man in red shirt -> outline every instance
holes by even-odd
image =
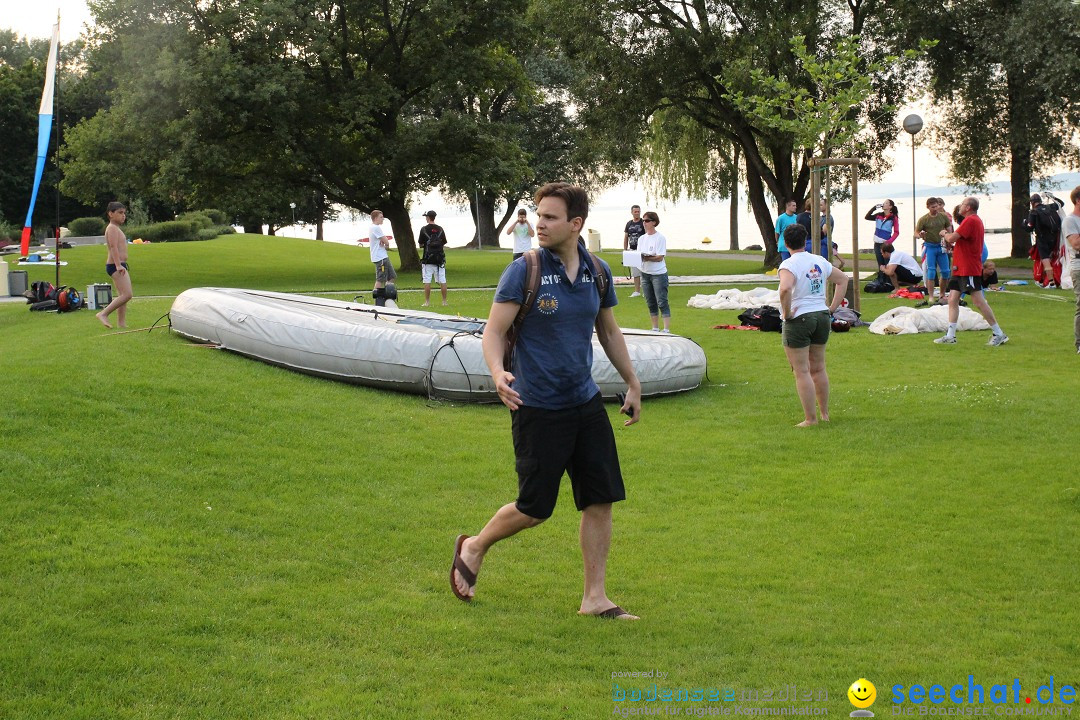
[[[947,334],[933,341],[939,344],[955,344],[961,293],[969,293],[975,306],[990,325],[993,333],[987,344],[991,346],[999,346],[1008,342],[1008,338],[997,323],[994,313],[987,302],[983,291],[981,258],[984,240],[984,225],[978,214],[979,202],[977,198],[968,197],[959,205],[963,220],[955,232],[940,230],[940,235],[949,247],[953,247],[954,268],[949,283],[948,311],[949,321]]]

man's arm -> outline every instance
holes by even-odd
[[[629,239],[628,232],[624,231],[623,248],[623,250],[628,250],[629,248]]]
[[[1066,240],[1075,252],[1080,253],[1080,233],[1079,233],[1066,236]]]
[[[535,232],[533,227],[530,222],[527,221],[528,232],[528,236],[530,237],[534,237],[535,236]]]
[[[482,346],[484,358],[495,384],[499,398],[510,410],[517,410],[521,403],[520,396],[511,386],[515,378],[509,370],[503,367],[507,333],[518,313],[521,304],[510,302],[497,302],[492,305],[482,338]]]
[[[600,343],[609,359],[627,385],[628,389],[625,402],[619,411],[631,416],[623,425],[628,426],[639,421],[641,408],[641,387],[632,364],[622,331],[619,327],[611,307],[600,309],[595,323],[597,336]]]
[[[834,267],[828,279],[836,286],[833,294],[833,298],[829,306],[830,315],[834,314],[840,306],[846,296],[847,288],[850,281],[849,276],[838,268]]]
[[[508,226],[506,231],[505,234],[507,235],[511,235],[516,227],[516,223],[513,223]]]

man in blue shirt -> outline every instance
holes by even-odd
[[[588,196],[582,188],[565,183],[549,183],[536,192],[541,281],[535,302],[519,328],[512,369],[503,367],[507,334],[525,298],[527,260],[518,258],[503,272],[483,335],[483,352],[501,401],[510,409],[519,489],[517,501],[502,506],[476,537],[458,536],[449,580],[456,597],[469,602],[475,593],[476,577],[487,551],[499,541],[543,522],[553,513],[563,472],[570,475],[576,507],[582,512],[580,538],[584,563],[584,591],[578,614],[623,619],[639,619],[614,604],[605,593],[606,566],[612,528],[612,503],[626,498],[613,433],[596,384],[591,377],[593,327],[604,351],[629,388],[620,411],[628,415],[627,427],[639,421],[641,389],[612,309],[617,304],[609,267],[601,261],[596,268],[579,237],[588,214]],[[608,279],[606,295],[601,299],[593,273],[604,273]]]
[[[777,219],[774,230],[776,235],[777,248],[781,257],[781,261],[787,260],[791,255],[785,244],[784,237],[784,230],[791,225],[797,224],[796,208],[798,203],[794,200],[787,200],[785,207],[785,213],[780,215]]]

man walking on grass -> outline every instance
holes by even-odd
[[[475,537],[458,536],[450,573],[451,589],[460,600],[472,601],[484,557],[495,543],[543,522],[553,513],[563,472],[569,473],[576,507],[581,511],[580,538],[584,568],[584,590],[578,614],[630,620],[638,619],[611,601],[605,592],[606,566],[612,531],[612,503],[626,498],[613,431],[598,388],[591,376],[593,330],[611,362],[628,386],[621,412],[628,415],[627,427],[640,418],[640,386],[612,308],[617,302],[608,265],[600,260],[596,268],[579,235],[588,215],[588,198],[584,189],[565,183],[549,183],[536,192],[540,282],[535,301],[518,328],[511,368],[504,365],[507,335],[526,297],[527,258],[516,259],[502,274],[483,336],[483,352],[501,401],[510,409],[519,491],[517,501],[502,506]],[[601,298],[595,277],[602,272],[607,278],[605,295]]]
[[[934,340],[936,344],[955,344],[961,293],[969,293],[975,306],[991,326],[992,335],[987,344],[991,346],[999,346],[1008,342],[1008,337],[997,323],[995,316],[985,297],[982,278],[982,255],[985,231],[982,219],[978,216],[979,202],[977,198],[968,197],[960,204],[960,211],[964,218],[959,227],[951,233],[944,229],[940,231],[940,236],[953,250],[955,269],[949,282],[948,313],[949,324],[946,335]]]

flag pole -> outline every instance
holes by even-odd
[[[55,83],[55,73],[58,53],[59,35],[59,23],[53,26],[53,34],[47,63],[45,80],[38,117],[38,137],[34,181],[28,210],[21,237],[21,253],[24,257],[28,252],[32,226],[33,213],[48,150],[53,118],[53,99]]]

